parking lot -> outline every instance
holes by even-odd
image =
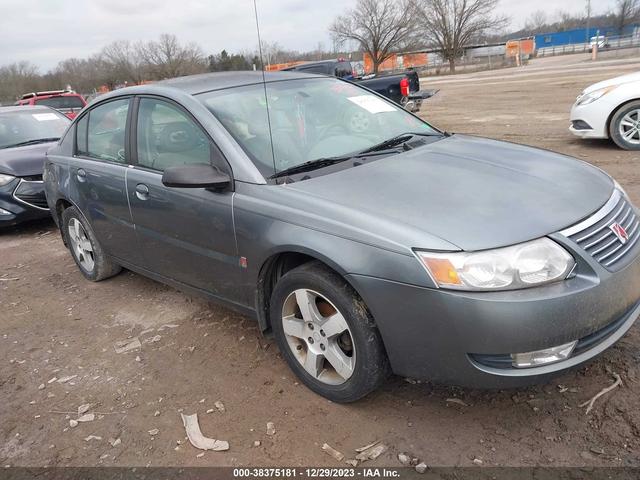
[[[271,339],[262,337],[251,319],[128,272],[101,283],[88,283],[81,275],[51,222],[46,220],[0,233],[0,315],[2,322],[0,377],[0,465],[40,466],[297,465],[342,465],[322,450],[324,442],[353,459],[357,448],[378,440],[389,448],[369,465],[399,466],[397,454],[404,451],[431,466],[507,465],[512,466],[638,465],[640,461],[640,327],[636,325],[623,340],[595,361],[546,385],[511,391],[480,391],[436,386],[394,377],[379,391],[356,404],[342,405],[331,403],[298,384]],[[640,70],[638,58],[605,57],[593,64],[582,55],[539,59],[522,68],[423,79],[423,88],[438,88],[440,92],[424,104],[421,115],[437,126],[453,132],[469,133],[531,145],[572,155],[608,171],[625,187],[636,204],[640,204],[640,152],[623,152],[607,141],[580,141],[568,132],[568,111],[577,94],[593,82]],[[201,453],[186,442],[180,413],[198,413],[204,435],[230,442],[229,451]],[[614,374],[620,375],[623,385],[598,399],[589,415],[580,405],[614,382]],[[76,424],[78,407],[87,404],[95,419]],[[139,339],[140,347],[119,354],[121,341]],[[267,435],[266,422],[274,422],[275,434]]]

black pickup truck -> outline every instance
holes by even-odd
[[[418,73],[411,69],[399,74],[386,74],[368,75],[361,77],[356,76],[350,61],[338,59],[313,62],[307,62],[290,67],[283,70],[329,75],[348,80],[370,89],[392,100],[412,112],[416,112],[420,110],[423,100],[433,96],[438,90],[420,90],[420,83]]]

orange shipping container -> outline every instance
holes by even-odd
[[[519,54],[524,56],[533,54],[535,50],[535,38],[526,38],[528,39],[513,40],[509,40],[506,44],[506,57],[515,57]]]
[[[428,54],[424,52],[417,52],[419,53],[394,54],[383,62],[379,67],[379,71],[400,70],[408,68],[414,68],[428,65],[427,64],[428,58]],[[363,57],[365,73],[373,73],[373,62],[371,56],[365,52]]]

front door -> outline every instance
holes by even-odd
[[[220,152],[199,125],[178,105],[160,98],[140,98],[133,144],[137,151],[137,163],[127,174],[127,186],[131,211],[146,269],[160,275],[209,292],[217,296],[233,301],[240,301],[236,291],[240,276],[240,270],[235,241],[232,213],[233,191],[213,191],[202,188],[170,188],[163,185],[161,179],[164,168],[191,163],[207,164],[219,162],[218,168],[230,170]]]

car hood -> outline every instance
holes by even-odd
[[[57,142],[50,142],[46,143],[21,147],[0,149],[0,173],[8,174],[16,176],[27,176],[42,175],[46,153]]]
[[[584,93],[590,93],[594,91],[614,85],[616,85],[633,82],[640,82],[640,72],[636,72],[629,74],[625,75],[599,82],[588,87],[584,91]]]
[[[576,223],[596,211],[610,198],[614,188],[612,179],[600,170],[582,161],[548,151],[499,141],[460,135],[454,135],[426,146],[334,173],[287,185],[292,190],[298,192],[301,206],[315,203],[318,210],[330,211],[332,215],[342,211],[346,222],[358,224],[353,227],[392,236],[395,223],[397,231],[422,231],[427,235],[437,237],[464,250],[480,250],[510,245],[548,235]],[[420,248],[424,245],[404,245],[409,248]],[[341,208],[326,208],[333,203]]]

